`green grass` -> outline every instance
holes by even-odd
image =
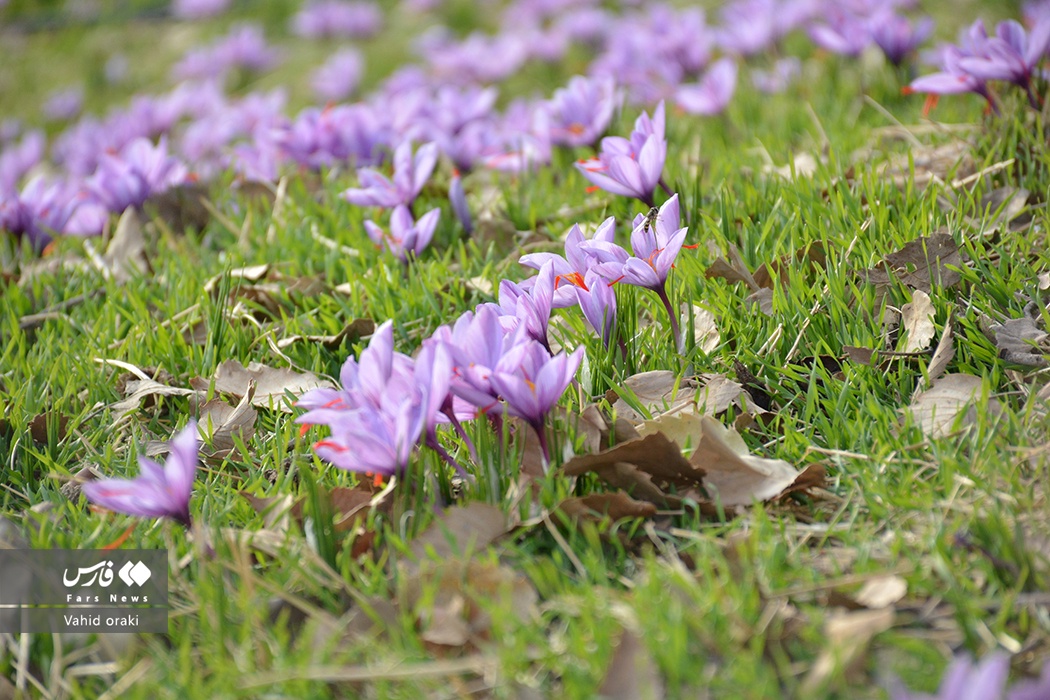
[[[943,207],[948,186],[889,182],[877,169],[889,157],[909,151],[904,141],[858,156],[890,122],[863,94],[908,126],[921,123],[922,99],[902,97],[892,70],[812,53],[802,45],[807,79],[783,96],[759,96],[745,80],[725,115],[705,120],[671,113],[667,179],[680,192],[696,250],[684,251],[671,278],[671,296],[714,311],[722,343],[712,352],[673,353],[662,307],[647,290],[619,290],[632,340],[628,365],[607,357],[574,310],[561,311],[566,342],[586,344],[593,373],[562,401],[570,415],[633,372],[655,369],[728,374],[739,361],[764,383],[775,404],[770,420],[744,433],[752,452],[803,466],[821,461],[829,472],[825,494],[752,507],[734,518],[710,520],[688,509],[647,522],[526,524],[475,556],[475,565],[517,577],[538,593],[533,607],[474,582],[453,587],[492,618],[478,647],[437,650],[426,642],[420,620],[444,589],[407,568],[412,539],[434,520],[436,504],[452,499],[450,476],[433,455],[421,452],[395,496],[394,515],[369,518],[376,540],[366,557],[353,557],[354,540],[330,533],[314,490],[354,484],[354,477],[318,461],[291,414],[262,409],[252,440],[199,475],[191,510],[217,551],[211,559],[177,526],[94,512],[60,494],[59,487],[85,464],[107,475],[133,475],[146,442],[167,439],[192,413],[186,398],[163,398],[112,427],[118,370],[98,358],[165,369],[181,387],[231,358],[337,376],[343,360],[368,342],[351,340],[335,350],[300,342],[275,352],[268,338],[335,333],[354,318],[394,319],[397,350],[411,354],[435,328],[489,298],[464,281],[524,277],[514,246],[464,239],[442,197],[447,173],[439,171],[421,206],[444,208],[435,246],[407,271],[372,246],[361,226],[363,214],[337,197],[352,178],[290,179],[281,217],[216,185],[211,194],[234,229],[215,219],[200,233],[147,226],[152,272],[118,285],[85,265],[29,276],[29,252],[3,239],[2,267],[23,277],[4,283],[0,317],[0,457],[0,510],[35,547],[101,548],[135,525],[124,546],[169,549],[172,610],[169,635],[142,635],[112,657],[101,640],[35,635],[0,647],[0,673],[15,679],[22,659],[35,679],[63,679],[62,697],[97,697],[123,677],[120,697],[404,697],[595,697],[623,629],[633,630],[671,697],[761,698],[778,697],[879,698],[890,674],[931,692],[955,650],[981,655],[1000,645],[1013,653],[1016,674],[1038,671],[1047,655],[1050,616],[1029,594],[1047,589],[1047,405],[1036,398],[1046,374],[1006,365],[981,330],[983,319],[1017,318],[1048,266],[1045,199],[1050,171],[1042,119],[1011,103],[1001,117],[983,116],[977,98],[944,98],[933,115],[944,123],[973,124],[974,162],[982,169],[1015,157]],[[931,290],[939,333],[951,314],[957,353],[947,371],[980,375],[985,388],[972,425],[933,440],[900,418],[923,379],[930,358],[891,358],[878,368],[844,362],[839,375],[806,358],[843,355],[843,346],[883,347],[882,310],[909,302],[911,290],[892,283],[882,299],[856,275],[908,242],[945,228],[970,258],[959,286]],[[556,153],[556,167],[530,175],[492,178],[512,225],[557,237],[577,219],[551,215],[563,207],[592,206],[579,222],[593,224],[612,214],[622,223],[642,208],[619,198],[590,193],[569,163],[580,154]],[[807,676],[829,644],[824,629],[838,595],[854,593],[864,581],[891,572],[908,582],[891,629],[878,633],[848,669],[838,666],[813,686]],[[483,425],[470,428],[483,453],[477,481],[459,500],[487,502],[525,520],[567,497],[603,489],[598,480],[548,476],[534,493],[512,502],[521,448]],[[76,77],[126,24],[29,33],[20,60],[2,72],[0,99],[28,119],[45,91],[35,80],[46,44]],[[233,268],[269,262],[286,277],[321,276],[329,288],[315,296],[281,294],[279,314],[250,323],[204,289],[206,281]],[[751,270],[818,241],[828,253],[824,268],[792,260],[767,317],[748,306],[745,286],[703,276],[718,254],[734,244]],[[224,530],[259,531],[265,522],[237,492],[307,498],[308,523],[266,556],[226,540]],[[979,198],[999,186],[1023,187],[1038,195],[1031,228],[991,234]],[[174,53],[156,40],[165,25],[146,23],[124,47],[129,55],[160,47],[134,72],[130,90],[162,84]],[[827,158],[813,177],[783,180],[761,174],[766,153],[778,167],[799,151]],[[272,87],[320,59],[322,48],[289,45],[290,63],[258,85]],[[31,330],[20,329],[21,318],[82,294],[88,299]],[[44,440],[33,441],[28,423],[48,410],[69,418],[63,435],[52,422]],[[83,261],[85,243],[63,240],[48,259]],[[369,53],[380,67],[395,61],[396,49],[378,40]],[[182,328],[199,320],[208,325],[203,345],[185,341]],[[113,674],[67,672],[89,661],[114,661]],[[570,421],[556,421],[557,443],[581,441]],[[637,111],[627,109],[611,131],[625,134]],[[119,96],[102,91],[87,104],[98,110]],[[274,28],[284,24],[277,5],[263,13]],[[359,255],[317,243],[314,231]],[[918,135],[923,144],[944,144],[946,135]],[[222,27],[206,25],[184,30],[217,35]],[[466,450],[449,434],[449,447],[467,461]]]

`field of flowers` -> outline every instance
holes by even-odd
[[[0,549],[164,549],[168,562],[168,634],[0,633],[0,697],[860,698],[1050,700],[1050,382],[1047,91],[1050,63],[1050,4],[884,0],[732,0],[726,3],[570,0],[124,0],[0,0]]]

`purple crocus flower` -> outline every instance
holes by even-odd
[[[574,224],[565,237],[564,257],[553,253],[535,253],[527,254],[518,259],[520,264],[539,270],[549,263],[552,264],[555,275],[554,282],[555,289],[552,302],[553,308],[562,308],[574,305],[578,299],[573,288],[587,288],[586,278],[590,270],[601,261],[596,254],[588,252],[582,244],[587,240],[578,225]],[[595,231],[591,240],[612,244],[615,236],[615,219],[609,216]]]
[[[397,205],[391,214],[389,234],[369,219],[364,224],[368,236],[377,246],[381,246],[398,256],[402,263],[407,265],[411,259],[417,258],[432,240],[441,210],[435,208],[414,221],[410,211],[406,205]]]
[[[411,206],[430,176],[437,162],[438,152],[436,143],[429,143],[421,145],[413,158],[411,143],[405,140],[395,149],[392,180],[370,168],[363,168],[357,173],[362,187],[346,189],[341,196],[353,204],[360,206],[375,206],[388,208],[400,205]]]
[[[314,449],[319,457],[341,469],[375,475],[392,476],[400,474],[407,468],[410,457],[424,430],[427,398],[421,390],[414,388],[410,394],[397,396],[397,401],[386,401],[376,410],[367,409],[341,413],[329,424],[331,436],[315,443]]]
[[[869,21],[871,36],[890,62],[898,66],[902,64],[905,58],[927,39],[933,29],[933,20],[927,16],[914,24],[906,18],[891,12],[875,14]]]
[[[811,39],[816,45],[833,53],[854,57],[859,55],[872,43],[872,38],[863,20],[849,12],[830,6],[830,14],[827,18],[827,23],[814,24],[809,27],[808,32]]]
[[[156,145],[144,138],[136,139],[128,144],[117,154],[106,153],[102,155],[98,168],[93,176],[87,182],[89,188],[111,212],[120,213],[129,207],[140,207],[152,194],[162,192],[187,180],[188,172],[185,166],[177,159],[168,155],[166,140],[162,137]]]
[[[457,219],[460,223],[466,235],[471,235],[473,231],[473,223],[459,171],[454,169],[449,188],[449,199],[451,207]]]
[[[594,269],[611,283],[622,282],[650,289],[657,294],[668,313],[676,346],[680,351],[683,341],[679,332],[677,315],[666,292],[666,279],[684,243],[687,228],[681,226],[677,193],[661,206],[656,215],[654,222],[650,216],[636,216],[631,237],[632,256],[617,244],[591,240],[580,245],[603,261]]]
[[[77,117],[82,112],[84,101],[84,91],[82,87],[76,86],[57,90],[50,93],[45,100],[42,110],[46,118],[52,121],[68,121]]]
[[[961,66],[961,61],[965,56],[959,48],[954,46],[946,46],[942,52],[942,59],[944,70],[917,78],[901,91],[908,95],[915,92],[928,93],[934,96],[946,94],[957,94],[971,92],[979,95],[985,98],[991,108],[996,109],[995,103],[985,81],[965,71]],[[932,104],[928,103],[927,111]]]
[[[324,102],[333,102],[343,100],[349,97],[357,88],[363,72],[363,63],[360,52],[354,49],[344,49],[335,53],[311,74],[311,85],[314,95]]]
[[[198,432],[196,422],[191,419],[186,427],[168,443],[170,452],[163,467],[145,456],[138,456],[141,473],[136,479],[103,479],[82,484],[82,493],[92,502],[110,510],[140,517],[169,517],[187,527],[191,526],[189,503],[198,462]]]
[[[980,80],[1002,80],[1017,85],[1026,91],[1033,107],[1039,109],[1040,105],[1031,85],[1032,76],[1038,64],[1042,62],[1050,45],[1050,17],[1044,17],[1033,27],[1030,37],[1018,22],[1011,20],[998,23],[995,35],[984,42],[981,55],[962,57],[958,63],[960,69]]]
[[[482,304],[473,312],[467,312],[460,316],[452,327],[442,326],[435,331],[434,339],[447,345],[453,360],[453,377],[450,389],[452,394],[477,407],[481,413],[498,412],[498,395],[491,385],[490,379],[491,373],[505,355],[525,338],[525,328],[520,326],[508,334],[501,325],[498,307],[491,304]]]
[[[37,252],[43,250],[52,239],[53,235],[67,233],[77,235],[98,235],[105,220],[105,212],[89,195],[76,185],[37,176],[30,180],[20,192],[0,192],[0,229],[18,236],[25,236]]]
[[[560,353],[552,357],[545,347],[533,340],[526,339],[508,351],[492,371],[490,377],[491,386],[505,402],[507,412],[523,419],[537,432],[545,459],[549,457],[544,427],[545,416],[557,402],[571,382],[583,358],[584,347],[579,347],[571,354]]]
[[[609,347],[616,324],[617,318],[617,305],[615,292],[612,284],[605,279],[595,270],[590,270],[587,275],[582,285],[572,287],[580,307],[586,320],[591,327],[601,338],[605,347]]]
[[[527,290],[507,279],[501,281],[499,291],[499,306],[501,313],[501,324],[509,332],[521,325],[529,337],[537,341],[550,352],[550,347],[547,335],[547,329],[550,319],[555,281],[554,261],[550,261],[544,264],[533,282]]]
[[[629,139],[618,137],[605,137],[601,143],[601,150],[598,157],[576,163],[576,167],[592,184],[614,194],[637,198],[651,207],[655,188],[660,181],[666,156],[667,144],[664,133],[665,124],[664,103],[660,102],[651,119],[644,111],[636,120],[634,129]]]
[[[610,77],[602,78],[590,78],[576,76],[571,79],[566,87],[556,90],[549,104],[548,112],[551,118],[551,139],[554,144],[575,147],[593,145],[602,135],[608,127],[618,103],[614,80]]]
[[[771,70],[752,70],[751,75],[752,84],[761,92],[772,94],[783,92],[787,87],[801,72],[801,61],[795,57],[786,57],[776,61]]]
[[[376,112],[365,104],[330,106],[324,109],[308,108],[301,111],[292,122],[283,127],[274,129],[272,139],[286,157],[304,166],[314,169],[348,160],[360,165],[377,162],[381,144],[385,144],[385,132]]]
[[[912,692],[903,687],[899,680],[890,685],[890,700],[1044,700],[1050,697],[1050,664],[1045,664],[1041,676],[1038,680],[1021,681],[1007,688],[1010,665],[1010,656],[1002,652],[992,652],[977,664],[968,656],[957,657],[947,669],[936,695]]]
[[[725,109],[735,90],[738,70],[736,61],[728,57],[717,60],[708,69],[698,83],[680,85],[675,94],[675,101],[686,112],[706,116],[720,113]]]
[[[176,18],[189,20],[213,17],[223,13],[229,5],[229,0],[172,0],[171,11]]]
[[[358,38],[366,38],[374,35],[380,30],[382,23],[382,12],[376,4],[371,2],[347,2],[343,0],[309,0],[292,19],[292,30],[296,35],[309,38],[335,37]]]
[[[42,130],[34,130],[26,133],[17,144],[5,144],[0,154],[0,192],[15,190],[21,178],[42,160],[46,146],[46,138]]]

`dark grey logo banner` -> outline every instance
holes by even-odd
[[[167,550],[48,550],[0,550],[0,632],[167,632]]]

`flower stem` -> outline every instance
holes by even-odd
[[[480,465],[478,454],[475,445],[465,430],[462,424],[456,416],[453,408],[451,398],[446,403],[446,406],[442,407],[442,411],[449,419],[450,423],[456,432],[466,445],[471,459],[476,465]]]
[[[543,460],[543,468],[545,476],[549,472],[550,462],[549,448],[546,435],[545,425],[542,422],[531,424],[537,435]]]
[[[669,316],[675,347],[680,354],[684,352],[684,343],[679,328],[677,316],[666,291],[666,285],[663,284],[655,290],[662,302]]]
[[[426,445],[432,449],[456,470],[457,474],[466,481],[473,481],[470,475],[440,443],[435,434],[429,432],[426,438]]]

